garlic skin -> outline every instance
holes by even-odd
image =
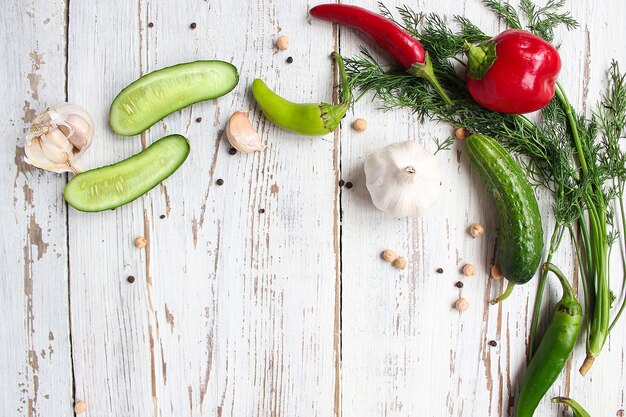
[[[429,207],[435,203],[441,194],[441,169],[438,159],[414,140],[392,144],[378,151],[370,153],[366,158],[364,165],[366,180],[366,186],[374,204],[378,209],[396,217],[418,217]]]
[[[248,153],[257,151],[261,151],[265,149],[258,134],[247,117],[249,111],[238,111],[232,115],[226,127],[226,132],[228,140],[234,148],[244,153]]]
[[[25,154],[25,162],[36,167],[59,173],[66,172],[72,172],[76,173],[80,171],[77,166],[77,161],[92,142],[94,130],[93,121],[87,112],[80,106],[67,103],[61,103],[49,109],[35,118],[32,122],[26,137]]]

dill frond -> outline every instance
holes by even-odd
[[[483,0],[483,5],[493,12],[497,17],[505,22],[509,28],[518,29],[522,29],[522,25],[519,18],[517,12],[514,7],[507,3],[504,3],[498,0]]]

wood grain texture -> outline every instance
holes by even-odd
[[[87,400],[90,415],[114,414],[119,415],[332,415],[335,384],[335,286],[339,253],[336,246],[336,143],[333,138],[300,138],[269,125],[255,109],[247,90],[254,76],[266,78],[280,93],[302,102],[332,99],[332,69],[329,57],[335,40],[320,36],[322,29],[300,30],[308,25],[302,5],[277,4],[270,1],[235,9],[226,3],[189,2],[186,8],[164,3],[120,1],[113,4],[70,4],[70,55],[77,58],[83,50],[94,54],[87,60],[70,58],[70,98],[96,110],[98,141],[89,161],[95,166],[130,154],[168,133],[182,133],[191,140],[191,157],[175,175],[135,204],[93,216],[70,211],[72,291],[82,295],[71,307],[82,315],[73,322],[77,396]],[[240,84],[234,92],[216,101],[197,104],[172,115],[140,137],[122,138],[113,134],[107,125],[105,106],[121,88],[140,75],[165,66],[197,59],[224,59],[241,68]],[[234,110],[251,109],[250,117],[269,149],[261,153],[231,155],[222,130]],[[276,53],[273,42],[280,33],[290,34],[292,45],[290,52]],[[149,239],[145,252],[135,249],[131,243],[138,234]],[[82,256],[85,246],[104,255],[96,258]],[[100,25],[125,28],[119,32],[103,29]],[[288,53],[296,56],[293,65],[285,63]],[[131,285],[125,281],[130,273],[138,279]],[[224,186],[215,185],[218,178],[224,179]]]
[[[393,219],[374,209],[365,186],[363,163],[366,154],[396,141],[416,140],[434,151],[434,141],[451,135],[451,127],[420,121],[408,111],[385,112],[367,98],[356,103],[336,133],[320,138],[298,137],[269,124],[256,106],[248,88],[257,76],[286,98],[299,102],[331,101],[338,78],[328,54],[334,49],[351,56],[366,44],[383,62],[389,58],[355,31],[309,18],[307,1],[265,0],[236,4],[224,0],[173,2],[143,0],[102,2],[25,0],[9,6],[0,16],[0,33],[7,52],[0,70],[5,117],[0,124],[8,134],[0,160],[5,198],[0,205],[5,233],[0,238],[0,258],[4,266],[0,361],[0,408],[5,416],[69,416],[74,399],[87,401],[87,416],[374,416],[511,416],[527,356],[526,343],[537,282],[516,289],[516,294],[499,307],[487,303],[502,291],[502,283],[487,278],[497,250],[497,221],[492,202],[469,165],[462,143],[438,155],[444,171],[444,196],[436,208],[419,220]],[[85,169],[112,163],[134,154],[166,134],[181,133],[190,139],[192,153],[179,171],[141,199],[110,212],[88,214],[65,208],[61,195],[66,177],[34,170],[20,162],[25,124],[47,106],[65,99],[69,101],[88,108],[96,124],[96,136],[84,162]],[[240,68],[240,84],[230,95],[178,111],[141,135],[124,139],[108,127],[108,105],[122,88],[140,76],[159,68],[195,59],[223,59]],[[611,57],[626,62],[624,47],[626,9],[620,0],[598,3],[571,0],[570,8],[582,27],[556,34],[564,64],[561,80],[576,108],[591,112],[604,87]],[[611,416],[624,407],[626,337],[620,322],[587,379],[576,372],[585,354],[582,339],[570,365],[547,395],[572,395],[597,416]],[[246,109],[268,149],[262,153],[230,155],[223,129],[232,112]],[[413,9],[465,15],[492,35],[506,28],[475,0],[430,2],[422,0],[411,3]],[[378,257],[387,247],[408,258],[408,269],[396,271]],[[553,261],[566,272],[576,273],[567,238]],[[547,241],[553,227],[550,196],[538,191]],[[543,309],[550,308],[560,296],[558,285],[550,281]],[[474,221],[485,225],[486,235],[473,240],[466,230]],[[557,415],[559,409],[545,400],[535,414],[539,417]],[[467,297],[472,307],[461,315],[452,308],[457,297]],[[368,131],[358,134],[349,127],[358,116],[368,120]],[[290,49],[278,52],[272,43],[281,34],[289,36]],[[466,262],[476,265],[477,275],[465,278],[459,271]],[[623,272],[617,258],[612,271],[616,287],[622,280]],[[133,246],[135,236],[146,236],[149,245],[141,251]],[[358,4],[376,10],[375,0]],[[340,179],[355,185],[351,188],[337,186]]]
[[[0,237],[0,262],[1,266],[0,299],[0,414],[8,416],[68,416],[72,414],[72,381],[68,327],[69,321],[65,206],[59,197],[65,183],[65,175],[46,173],[31,167],[24,162],[23,146],[26,128],[35,115],[65,98],[65,5],[63,1],[25,1],[6,4],[0,16],[0,39],[3,46],[3,58],[0,68],[1,119],[0,128],[4,134],[0,146],[1,192],[0,213],[2,217],[2,233]]]

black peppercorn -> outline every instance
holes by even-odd
[[[234,148],[230,148],[229,150],[229,154],[231,155],[235,155],[237,152],[238,151]]]
[[[166,216],[164,215],[160,215],[159,218],[161,219],[165,219]]]
[[[133,282],[134,284],[135,278],[135,277],[131,275],[132,276],[128,276],[127,278],[127,282],[132,284]]]
[[[291,56],[287,58],[286,61],[286,62],[290,64],[293,63],[294,60],[293,57],[291,57]]]
[[[444,272],[443,268],[437,268],[436,271],[437,273],[442,274]]]
[[[220,186],[224,184],[224,180],[220,178],[221,179],[217,179],[216,184]]]
[[[496,347],[497,346],[497,342],[494,340],[492,340],[488,342],[489,345],[493,347]]]
[[[260,211],[258,212],[262,214],[265,213],[265,209],[263,208],[261,208],[257,211]]]
[[[347,182],[345,185],[346,188],[351,189],[353,186],[354,185],[350,182]]]
[[[202,121],[202,117],[199,117],[194,120],[198,123],[200,123]]]
[[[198,25],[194,22],[190,24],[190,28],[193,29],[195,29],[197,26]]]
[[[454,285],[458,288],[463,288],[464,285],[463,282],[459,281]]]
[[[148,25],[149,29],[150,28],[154,27],[154,23],[153,22],[149,22]]]
[[[340,180],[338,183],[339,187],[343,187],[345,185],[345,181],[344,180]]]

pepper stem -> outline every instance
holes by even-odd
[[[565,397],[555,397],[551,399],[552,403],[560,403],[569,406],[572,410],[575,417],[590,417],[589,413],[585,410],[584,410],[582,406],[572,399]]]
[[[343,59],[337,52],[333,52],[331,55],[335,60],[337,62],[339,71],[340,79],[340,92],[341,98],[339,104],[343,104],[347,103],[349,106],[351,99],[351,92],[350,87],[348,84],[348,80]]]
[[[427,80],[436,91],[446,104],[451,105],[455,103],[449,96],[445,90],[441,85],[435,75],[433,66],[430,58],[428,52],[426,52],[425,57],[424,63],[416,63],[411,66],[407,71],[413,75]]]
[[[465,52],[468,58],[467,71],[467,76],[473,79],[478,80],[482,79],[486,73],[496,60],[497,59],[496,50],[496,44],[492,41],[486,41],[477,45],[473,45],[466,41],[464,44]]]
[[[337,52],[333,52],[331,55],[333,59],[337,62],[340,78],[340,102],[336,104],[320,103],[321,115],[324,125],[329,131],[329,132],[335,130],[347,112],[352,101],[351,90],[348,82],[344,64],[342,57]]]
[[[494,305],[508,298],[511,294],[516,284],[510,281],[509,281],[506,289],[505,292],[490,302],[491,305]]]
[[[563,292],[563,298],[576,299],[573,289],[569,282],[565,276],[560,269],[553,264],[549,262],[545,262],[543,266],[543,271],[549,271],[555,274],[559,280],[561,284]]]

